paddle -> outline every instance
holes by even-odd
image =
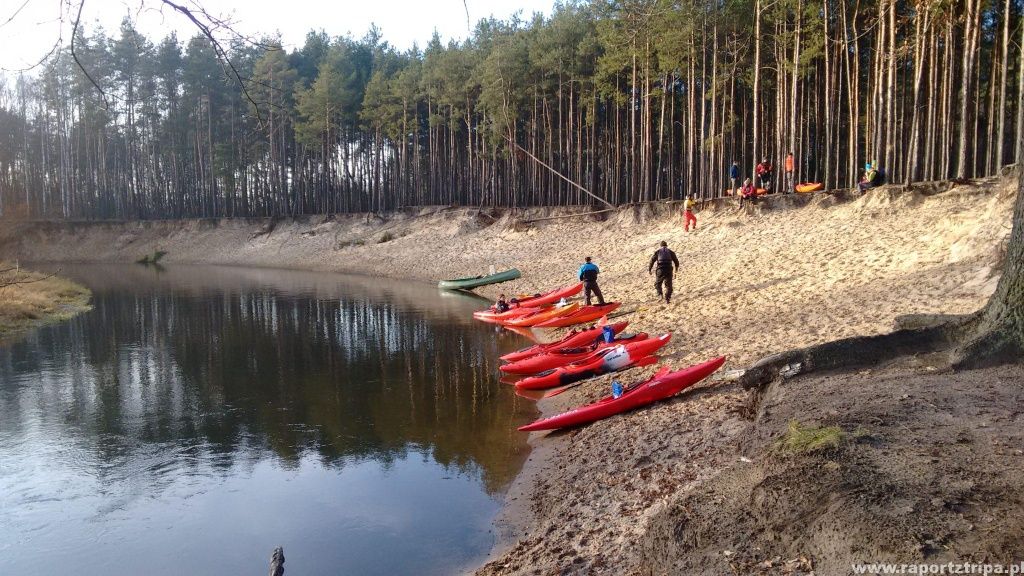
[[[646,366],[654,364],[658,361],[658,356],[647,356],[638,360],[637,361],[614,372],[620,372],[630,368]],[[590,379],[586,379],[565,386],[561,388],[555,389],[547,392],[540,398],[544,399],[556,396],[572,388],[576,387]]]

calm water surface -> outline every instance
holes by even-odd
[[[451,574],[478,564],[493,543],[492,522],[504,491],[526,458],[525,436],[514,429],[535,416],[535,407],[496,381],[497,356],[524,343],[518,337],[471,322],[470,313],[483,305],[472,297],[443,295],[431,287],[325,274],[209,267],[170,267],[160,270],[136,266],[63,267],[63,273],[93,288],[95,309],[68,322],[37,331],[17,344],[0,347],[0,561],[6,574],[265,574],[273,547],[285,547],[287,574]]]

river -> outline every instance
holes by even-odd
[[[63,323],[37,330],[23,340],[0,349],[0,571],[11,574],[265,574],[273,547],[284,546],[287,574],[451,574],[480,564],[494,542],[494,519],[507,488],[527,455],[526,435],[514,430],[537,414],[534,406],[497,381],[498,355],[524,344],[521,338],[472,321],[470,313],[485,304],[474,297],[441,293],[431,286],[332,274],[220,267],[64,266],[61,273],[92,288],[94,310]]]

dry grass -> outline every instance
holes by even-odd
[[[844,436],[843,430],[836,426],[823,427],[805,426],[795,420],[789,422],[787,431],[778,442],[778,448],[784,451],[797,454],[827,450],[833,450],[838,448]]]
[[[0,263],[0,282],[0,341],[5,341],[20,333],[40,325],[69,318],[89,308],[90,290],[64,278],[15,268],[11,264]]]

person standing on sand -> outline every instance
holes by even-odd
[[[684,231],[688,232],[691,222],[692,222],[695,231],[697,227],[697,220],[693,212],[693,208],[696,206],[696,202],[692,199],[692,194],[689,194],[684,202],[684,218],[685,220]]]
[[[739,165],[737,161],[733,161],[732,165],[729,170],[730,188],[730,194],[735,195],[738,191],[738,186],[740,175],[740,170]]]
[[[656,292],[659,298],[663,298],[666,303],[670,303],[671,296],[673,292],[673,276],[674,272],[678,271],[679,263],[678,259],[675,253],[667,247],[667,242],[662,241],[659,248],[653,255],[649,263],[648,271],[650,275],[657,264],[657,271],[655,283]]]
[[[593,263],[591,257],[587,256],[584,263],[580,268],[578,272],[578,279],[583,282],[585,301],[586,305],[591,305],[592,295],[597,297],[598,305],[605,305],[602,293],[597,282],[597,277],[600,271],[597,265]]]
[[[795,192],[794,185],[794,180],[795,158],[793,152],[788,152],[784,164],[785,175],[784,190],[785,193],[791,193]]]
[[[765,156],[760,163],[755,166],[755,171],[760,187],[770,192],[772,186],[773,166]]]

